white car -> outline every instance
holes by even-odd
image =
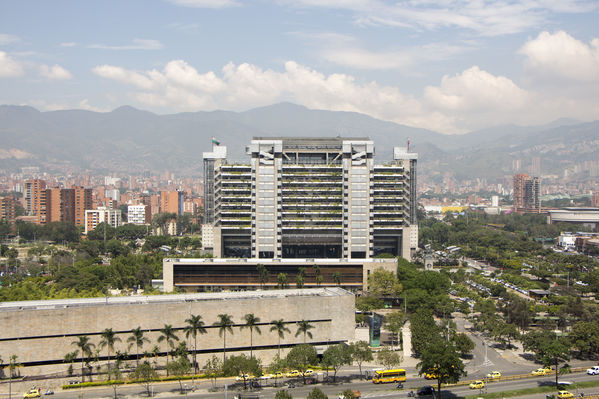
[[[589,375],[599,375],[599,366],[594,366],[586,370],[586,373]]]

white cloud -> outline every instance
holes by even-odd
[[[53,80],[68,80],[72,78],[72,74],[67,70],[59,65],[56,64],[52,66],[42,64],[39,68],[40,75],[48,79]]]
[[[117,81],[122,83],[131,84],[139,88],[148,90],[153,88],[153,81],[146,76],[137,72],[127,70],[121,67],[106,65],[102,65],[93,68],[91,71],[99,76]]]
[[[0,45],[4,45],[19,42],[21,39],[19,37],[11,34],[0,34]]]
[[[74,47],[78,44],[75,42],[63,42],[59,44],[61,45],[59,46],[64,47]]]
[[[584,82],[599,82],[599,38],[592,39],[589,44],[585,44],[563,31],[559,31],[553,34],[544,31],[536,38],[528,41],[518,52],[527,57],[526,64],[532,76],[539,74],[549,76]]]
[[[170,0],[171,3],[181,6],[199,8],[215,8],[213,9],[232,7],[241,5],[241,3],[237,1],[233,0]]]
[[[23,75],[23,69],[20,63],[11,58],[6,52],[0,51],[0,78],[7,77],[15,77]]]
[[[377,0],[279,0],[279,4],[286,4],[292,7],[312,7],[340,9],[352,12],[354,20],[358,25],[377,25],[397,27],[407,27],[417,30],[437,30],[445,28],[457,28],[473,31],[485,36],[496,36],[521,32],[551,20],[553,14],[570,13],[583,13],[591,11],[599,7],[596,1],[588,0],[531,0],[507,1],[485,0],[452,0],[438,1],[400,0],[393,2]]]
[[[128,45],[113,45],[97,44],[93,44],[87,47],[95,49],[116,50],[158,50],[163,48],[162,43],[157,40],[149,39],[134,39],[132,44]]]
[[[183,60],[175,60],[166,64],[162,70],[135,71],[116,66],[106,65],[95,67],[92,71],[99,76],[131,86],[135,89],[131,94],[141,105],[173,112],[222,109],[233,109],[238,110],[273,104],[282,101],[291,101],[316,109],[359,112],[378,118],[412,126],[427,128],[448,133],[460,133],[509,122],[524,124],[545,123],[562,116],[584,119],[596,118],[596,110],[599,105],[599,94],[593,99],[548,96],[524,89],[507,77],[494,75],[475,66],[455,75],[443,77],[439,85],[426,87],[420,98],[402,93],[398,87],[384,86],[374,82],[360,82],[348,74],[333,74],[327,75],[292,61],[285,62],[283,70],[264,69],[248,63],[225,65],[219,73],[211,71],[202,74]]]

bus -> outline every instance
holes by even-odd
[[[406,381],[406,369],[392,369],[388,370],[380,370],[375,372],[371,381],[376,384],[380,383],[397,382],[402,382]]]

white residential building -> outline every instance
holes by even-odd
[[[99,207],[99,208],[85,211],[85,227],[84,234],[86,234],[90,231],[94,230],[100,223],[106,222],[111,226],[116,228],[122,224],[122,217],[120,209],[110,209],[106,207]]]

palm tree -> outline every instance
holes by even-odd
[[[250,358],[253,357],[253,333],[254,329],[258,334],[261,334],[261,331],[258,325],[259,322],[260,324],[260,318],[257,317],[252,313],[244,315],[244,318],[246,322],[246,324],[241,326],[241,329],[248,328],[250,331]]]
[[[86,359],[92,355],[92,349],[96,346],[89,342],[89,337],[85,335],[83,336],[79,336],[77,341],[73,341],[71,344],[77,346],[81,351],[82,370],[81,368],[82,383],[84,380],[84,366]]]
[[[212,325],[219,327],[219,336],[222,336],[224,344],[223,347],[223,365],[226,359],[226,332],[228,331],[233,334],[232,326],[233,326],[232,316],[227,314],[218,314],[219,320]]]
[[[185,335],[188,340],[191,335],[194,339],[194,354],[193,358],[194,364],[194,369],[197,374],[198,366],[196,361],[197,345],[197,334],[206,334],[207,332],[204,327],[204,323],[201,316],[192,314],[189,318],[184,321],[188,324],[184,328]]]
[[[272,327],[271,325],[270,331],[276,331],[278,335],[278,353],[280,359],[280,343],[282,338],[284,338],[284,334],[285,332],[290,333],[290,329],[285,326],[285,323],[283,319],[278,319],[280,320],[275,320],[271,321]]]
[[[313,336],[312,334],[309,330],[314,328],[313,324],[312,326],[308,321],[302,319],[301,321],[297,322],[298,326],[297,332],[296,332],[295,336],[296,338],[299,334],[303,333],[304,337],[304,345],[306,342],[306,334],[311,340]]]
[[[149,338],[144,337],[144,333],[141,329],[141,326],[131,330],[131,336],[126,341],[130,343],[129,346],[130,349],[134,344],[136,347],[136,366],[139,367],[139,349],[143,347],[144,342],[150,342]]]
[[[173,350],[174,346],[174,342],[179,340],[178,336],[175,334],[172,325],[166,323],[163,328],[159,330],[161,334],[158,338],[158,342],[166,341],[168,346],[166,359],[167,369],[167,377],[168,375],[168,358],[169,352]]]
[[[110,370],[110,360],[111,354],[114,350],[114,344],[121,341],[121,338],[117,337],[115,333],[112,328],[107,328],[101,332],[101,340],[99,343],[99,349],[106,347],[108,354],[108,370]]]

